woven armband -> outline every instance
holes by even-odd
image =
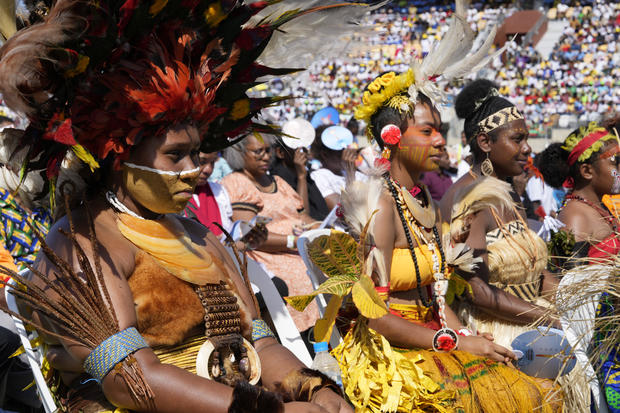
[[[144,339],[134,327],[130,327],[109,337],[96,347],[88,356],[85,360],[83,366],[86,372],[92,376],[100,382],[102,382],[104,378],[115,366],[137,350],[147,347],[149,346]]]
[[[276,338],[275,336],[265,321],[261,319],[252,319],[252,341],[255,342],[263,338],[270,337]]]

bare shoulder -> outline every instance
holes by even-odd
[[[558,217],[560,221],[566,225],[566,229],[573,233],[577,241],[583,241],[589,239],[600,222],[600,215],[594,210],[588,206],[579,202],[569,202],[561,211]]]
[[[122,236],[118,230],[112,214],[106,213],[106,209],[96,203],[89,206],[90,213],[83,206],[71,211],[70,216],[66,215],[57,221],[51,228],[45,240],[50,252],[55,256],[55,260],[60,260],[67,263],[76,270],[80,270],[77,260],[78,249],[82,251],[93,265],[95,258],[95,251],[92,238],[96,239],[97,245],[96,252],[103,266],[118,275],[130,275],[134,262],[133,258],[135,253],[133,245]],[[57,267],[46,253],[41,253],[38,258],[35,267],[44,274],[51,275]],[[93,236],[90,234],[94,230]]]
[[[473,178],[469,174],[465,174],[449,187],[445,194],[443,196],[439,204],[439,207],[441,214],[442,219],[446,222],[450,222],[452,212],[452,208],[454,203],[454,199],[457,193],[463,188],[468,186],[473,182]]]

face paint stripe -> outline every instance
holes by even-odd
[[[179,172],[162,170],[151,168],[146,166],[138,165],[128,162],[124,162],[124,165],[128,166],[128,167],[155,173],[162,175],[178,176],[183,177],[187,175],[193,174],[200,171],[200,166],[190,170],[186,170]]]

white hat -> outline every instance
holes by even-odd
[[[288,147],[292,149],[296,149],[302,147],[308,148],[313,142],[315,138],[315,130],[311,123],[302,118],[295,118],[285,123],[282,128],[282,132],[288,136],[283,136],[282,139],[283,143]]]

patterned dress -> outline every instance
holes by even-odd
[[[229,195],[233,209],[247,210],[272,219],[266,228],[271,232],[279,234],[293,234],[293,226],[302,223],[300,213],[303,209],[303,201],[295,191],[280,176],[275,176],[275,189],[270,193],[262,192],[242,173],[235,172],[225,177],[221,182]],[[310,294],[314,289],[306,272],[306,268],[299,254],[286,252],[267,252],[253,250],[248,255],[253,259],[265,265],[269,271],[285,282],[290,296]],[[303,312],[299,312],[288,305],[289,311],[299,331],[304,331],[313,326],[318,317],[318,308],[314,302]]]

